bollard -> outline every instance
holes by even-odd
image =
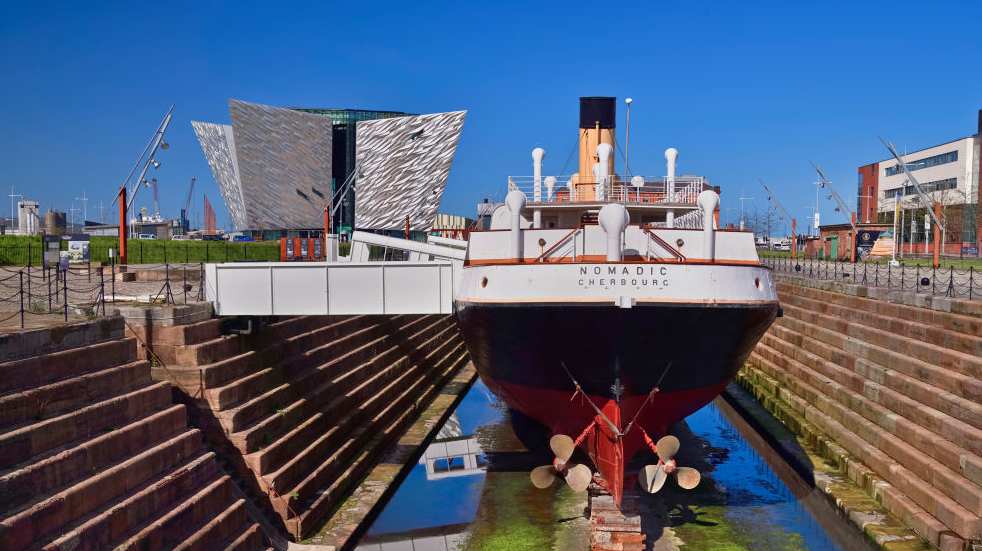
[[[23,276],[23,271],[19,271],[19,276],[20,286],[19,284],[20,292],[20,325],[22,329],[25,327],[24,310],[24,299]]]
[[[65,272],[62,277],[63,287],[63,301],[64,321],[67,322],[68,320],[68,295],[67,284],[68,270],[66,266]]]

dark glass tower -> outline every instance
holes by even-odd
[[[296,108],[297,111],[328,116],[332,119],[333,126],[332,165],[333,180],[332,185],[332,194],[350,176],[355,167],[356,133],[357,122],[362,121],[407,116],[413,115],[405,112],[351,109],[314,108]],[[344,205],[337,213],[332,221],[333,227],[340,233],[350,234],[354,226],[355,190],[349,190],[342,199]]]

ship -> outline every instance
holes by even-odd
[[[486,227],[471,230],[456,299],[457,320],[471,358],[484,382],[508,407],[544,426],[552,434],[548,441],[554,461],[530,471],[531,482],[542,489],[564,479],[576,492],[597,481],[620,505],[625,486],[636,481],[644,491],[654,493],[673,477],[681,488],[696,488],[702,477],[697,470],[676,463],[679,441],[669,433],[670,427],[720,395],[780,310],[771,270],[759,262],[752,233],[719,226],[719,190],[702,177],[676,175],[677,149],[665,150],[666,176],[654,178],[615,172],[616,97],[580,97],[577,172],[568,176],[543,176],[543,149],[532,150],[532,177],[508,177],[505,201],[489,210]],[[635,473],[625,472],[635,456],[649,461]]]

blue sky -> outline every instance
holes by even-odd
[[[0,11],[0,213],[8,214],[10,186],[50,207],[66,210],[83,191],[89,196],[89,219],[98,218],[98,201],[107,204],[169,104],[176,104],[168,151],[160,155],[161,209],[173,216],[183,202],[191,175],[225,218],[218,192],[191,128],[190,120],[228,121],[227,98],[288,106],[343,106],[425,112],[470,110],[442,206],[445,211],[471,215],[480,198],[500,194],[508,174],[529,175],[532,147],[546,148],[545,173],[559,172],[575,143],[579,95],[633,96],[631,162],[634,173],[663,175],[665,147],[678,147],[680,172],[702,174],[723,187],[724,219],[735,219],[744,192],[760,210],[767,204],[756,178],[767,180],[791,213],[804,219],[815,198],[810,158],[822,165],[849,204],[855,203],[858,165],[886,157],[879,134],[910,150],[975,133],[976,112],[982,104],[982,2],[645,2],[581,3],[544,1],[535,3],[299,2],[290,3],[144,2],[5,3]],[[828,201],[823,201],[823,222],[837,220]],[[195,210],[201,211],[200,193],[195,193]]]

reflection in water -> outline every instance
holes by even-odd
[[[479,380],[463,399],[368,531],[357,549],[365,551],[454,551],[466,549],[531,549],[564,547],[563,524],[571,519],[556,514],[556,505],[572,496],[564,486],[548,491],[531,490],[526,473],[539,459],[529,462],[530,454],[508,447],[514,437],[507,415]],[[689,417],[676,431],[694,457],[685,459],[704,470],[705,481],[696,492],[664,491],[656,497],[645,524],[665,527],[653,539],[666,534],[672,542],[660,542],[654,549],[708,550],[713,549],[770,549],[843,551],[867,548],[862,537],[835,515],[822,508],[815,490],[795,475],[725,404],[712,403]]]
[[[425,466],[427,480],[431,481],[449,477],[479,475],[485,473],[487,462],[477,438],[469,435],[443,439],[437,439],[429,445],[418,463]]]
[[[502,422],[501,411],[492,406],[491,396],[483,383],[477,381],[447,421],[374,523],[357,549],[362,550],[378,550],[403,549],[451,551],[461,549],[466,539],[466,529],[476,516],[487,464],[487,460],[479,443],[473,435],[478,427]]]

